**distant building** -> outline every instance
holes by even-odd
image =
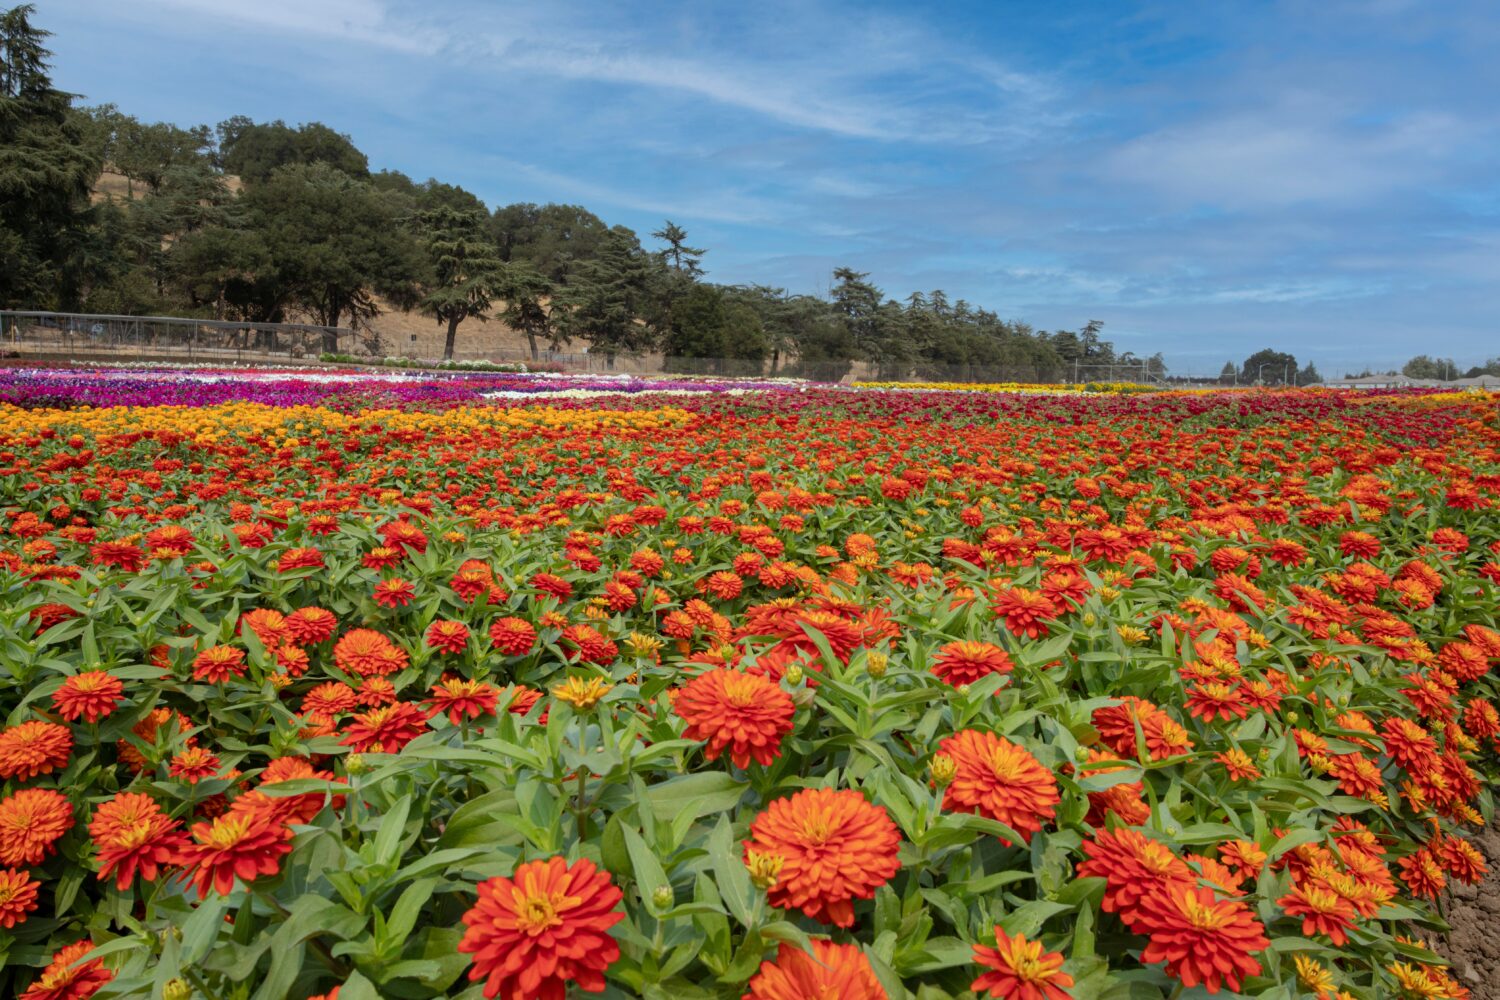
[[[1327,380],[1316,385],[1323,388],[1346,389],[1438,388],[1459,391],[1467,389],[1481,389],[1500,391],[1500,377],[1486,375],[1452,380],[1426,379],[1413,378],[1402,374],[1375,374],[1370,375]]]

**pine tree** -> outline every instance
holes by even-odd
[[[469,317],[485,319],[493,299],[503,293],[506,283],[505,266],[485,234],[487,219],[482,212],[459,210],[444,206],[421,213],[420,224],[427,235],[426,246],[433,267],[434,279],[421,301],[421,308],[447,325],[443,360],[452,360],[458,326]]]

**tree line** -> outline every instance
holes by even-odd
[[[1077,330],[1040,331],[938,291],[891,299],[861,271],[837,268],[827,297],[795,293],[773,286],[719,284],[708,279],[703,248],[693,247],[685,229],[667,220],[644,244],[638,234],[577,205],[520,203],[489,209],[473,192],[435,179],[419,182],[396,170],[375,170],[349,137],[322,123],[257,122],[239,115],[211,127],[142,122],[111,104],[83,106],[51,84],[45,31],[32,24],[32,4],[0,12],[0,306],[133,315],[174,315],[261,322],[301,321],[366,329],[383,308],[421,309],[442,325],[450,358],[468,319],[498,317],[527,338],[533,357],[580,342],[604,356],[660,350],[680,370],[733,368],[839,378],[859,359],[884,377],[1007,378],[1046,381],[1165,376],[1163,359],[1116,351],[1094,320]],[[106,171],[123,181],[123,195],[101,196],[99,180]]]

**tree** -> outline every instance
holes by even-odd
[[[1247,385],[1263,384],[1270,385],[1290,385],[1296,383],[1297,365],[1295,357],[1289,353],[1276,351],[1268,348],[1254,353],[1244,361],[1240,374],[1240,381]]]
[[[552,350],[567,342],[567,335],[552,322],[552,303],[556,290],[552,283],[523,262],[513,262],[505,266],[505,297],[507,303],[501,318],[512,328],[525,334],[529,344],[531,358],[534,362],[539,359],[538,339],[546,337]]]
[[[856,351],[868,360],[878,362],[883,358],[882,327],[880,316],[882,294],[879,288],[865,280],[869,274],[841,266],[832,273],[836,283],[831,294],[833,309],[843,324]]]
[[[1238,370],[1232,361],[1226,361],[1220,374],[1219,381],[1221,384],[1228,385],[1236,384],[1238,380]]]
[[[227,120],[217,127],[219,164],[226,173],[237,175],[248,185],[266,182],[278,168],[291,165],[324,164],[353,178],[366,178],[369,174],[367,157],[356,148],[349,137],[317,122],[303,124],[294,129],[279,120],[263,124],[254,123],[242,117]]]
[[[507,262],[522,261],[559,287],[568,285],[586,262],[598,257],[608,241],[610,230],[599,217],[581,206],[571,205],[520,203],[497,208],[491,219],[492,238],[499,250],[501,259]]]
[[[486,213],[470,210],[465,211],[444,206],[428,210],[420,215],[420,225],[427,235],[426,248],[432,268],[433,279],[421,301],[421,308],[446,325],[444,360],[452,360],[458,326],[469,317],[485,319],[492,301],[505,286],[504,265],[485,236]]]
[[[271,269],[271,257],[259,234],[225,226],[216,226],[189,233],[176,242],[169,264],[175,282],[193,305],[211,305],[215,319],[225,319],[235,299],[242,305],[253,297],[248,294],[262,274]]]
[[[771,350],[759,316],[753,308],[714,285],[694,284],[677,304],[673,326],[664,337],[663,350],[669,357],[754,362],[756,373]],[[719,371],[724,367],[715,363],[714,368]]]
[[[131,116],[121,116],[114,122],[115,132],[109,143],[112,166],[131,182],[143,182],[151,192],[158,192],[168,174],[176,168],[198,168],[207,166],[204,154],[211,146],[211,133],[206,125],[184,130],[168,123],[143,123]]]
[[[1456,363],[1450,358],[1433,358],[1424,354],[1412,358],[1403,366],[1402,373],[1413,379],[1451,380],[1457,377]]]
[[[667,244],[665,248],[659,252],[660,257],[676,271],[694,278],[704,274],[700,261],[706,250],[686,246],[687,231],[670,220],[666,220],[663,228],[652,233],[652,237]]]
[[[1312,362],[1309,362],[1298,374],[1295,381],[1297,385],[1304,386],[1313,385],[1323,382],[1322,377]]]
[[[642,250],[634,234],[623,226],[608,230],[596,257],[582,262],[560,298],[565,307],[561,315],[553,313],[564,334],[580,336],[605,355],[611,368],[618,353],[646,350],[656,342],[656,329],[645,320],[657,274],[652,266],[657,263]]]
[[[50,33],[30,24],[36,8],[28,3],[0,13],[0,265],[0,304],[62,305],[77,297],[79,268],[69,266],[70,258],[85,240],[89,216],[88,194],[100,171],[101,160],[91,147],[88,118],[71,107],[72,96],[52,88],[44,42]]]
[[[319,324],[334,328],[346,317],[354,327],[366,323],[381,311],[374,295],[381,295],[400,305],[416,302],[417,279],[423,276],[427,266],[415,237],[404,225],[389,196],[326,164],[294,164],[276,170],[265,182],[250,188],[242,195],[248,213],[247,226],[261,236],[270,255],[280,302],[306,309]],[[336,350],[336,338],[331,334],[325,338],[325,350]]]

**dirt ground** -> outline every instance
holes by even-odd
[[[1438,942],[1440,951],[1452,962],[1454,977],[1471,991],[1471,1000],[1500,1000],[1500,829],[1490,826],[1472,840],[1483,853],[1490,866],[1489,874],[1479,886],[1465,886],[1450,879],[1451,893],[1447,917],[1453,928],[1446,940]]]

